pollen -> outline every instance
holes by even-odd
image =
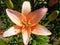
[[[32,23],[28,22],[25,24],[26,29],[27,28],[31,26],[29,25]]]

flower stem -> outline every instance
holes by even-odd
[[[50,22],[51,21],[47,21],[44,25],[45,26],[47,26]]]

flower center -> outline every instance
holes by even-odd
[[[27,28],[31,26],[29,25],[32,23],[28,22],[25,24],[26,29]]]

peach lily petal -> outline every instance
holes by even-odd
[[[21,13],[18,12],[10,9],[6,9],[6,12],[8,16],[16,25],[21,26],[22,26],[21,21],[21,16],[22,18]]]
[[[47,35],[51,35],[51,33],[48,29],[41,25],[36,25],[38,26],[32,27],[33,29],[32,33],[38,35],[42,35],[46,36]]]
[[[29,40],[31,32],[31,31],[30,27],[29,29],[23,29],[22,32],[23,39],[24,45],[28,45]]]
[[[30,21],[30,22],[32,26],[38,24],[38,21],[39,23],[41,19],[46,15],[47,9],[48,8],[43,8],[39,9],[35,11],[30,13],[27,17],[28,21]]]
[[[22,14],[25,15],[26,15],[31,12],[31,8],[30,3],[29,1],[25,1],[22,6]]]
[[[16,26],[13,26],[3,33],[3,37],[8,37],[14,35],[15,35],[21,32],[21,31],[20,27],[15,25]]]

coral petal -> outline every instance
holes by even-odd
[[[34,27],[33,26],[33,30],[32,33],[38,35],[46,35],[44,36],[48,35],[51,35],[51,33],[48,29],[43,26],[39,25],[38,25]]]
[[[21,13],[18,12],[10,9],[6,9],[6,12],[8,16],[16,25],[21,26],[22,26],[21,21]]]
[[[26,1],[25,0],[22,6],[22,13],[25,15],[27,15],[31,10],[30,2]]]
[[[3,33],[3,37],[8,37],[14,35],[15,35],[21,32],[20,29],[20,27],[18,26],[14,26],[8,29],[8,30]]]
[[[31,30],[29,29],[25,30],[27,29],[23,29],[22,31],[23,39],[24,45],[28,45],[29,40],[31,32]]]
[[[39,9],[35,11],[30,13],[27,17],[28,21],[30,21],[30,22],[32,26],[38,24],[39,21],[46,15],[47,9],[48,8],[43,8]]]

